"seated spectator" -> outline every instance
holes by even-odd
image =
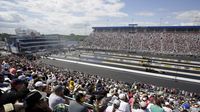
[[[155,104],[150,107],[151,112],[165,112],[161,105],[161,100],[157,98],[155,100]]]
[[[68,106],[67,106],[64,104],[59,104],[55,106],[53,110],[53,112],[68,112]]]
[[[3,74],[0,73],[0,88],[4,88],[9,86],[9,84],[5,84],[4,82],[5,80]]]
[[[107,107],[105,111],[106,112],[115,112],[120,111],[118,109],[120,105],[120,101],[118,100],[114,100],[112,105]]]
[[[82,104],[85,102],[85,95],[82,93],[78,93],[75,97],[75,101],[70,101],[69,109],[68,107],[69,112],[88,112],[88,110],[86,106]]]
[[[166,111],[164,112],[172,112],[172,110],[169,102],[165,102],[165,106],[162,108]]]
[[[45,92],[43,92],[43,90],[46,86],[47,85],[42,82],[43,81],[38,81],[33,85],[35,85],[35,89],[32,91],[38,91],[43,97],[47,97],[47,93]]]
[[[129,108],[131,108],[129,103],[126,102],[126,98],[127,99],[125,94],[120,94],[119,97],[120,101],[120,105],[119,110],[123,112],[131,112],[131,109]]]
[[[4,78],[8,78],[12,80],[13,76],[10,74],[9,69],[10,68],[4,68],[4,71],[3,69],[2,73],[4,76]]]
[[[188,112],[190,108],[190,104],[186,102],[184,103],[183,103],[181,107],[182,107],[182,111],[184,111]]]
[[[143,101],[141,102],[140,103],[140,109],[138,109],[134,112],[149,112],[149,110],[147,108],[147,103]]]
[[[43,98],[41,94],[37,91],[32,91],[34,92],[29,93],[26,98],[25,101],[25,112],[52,112],[47,103],[45,100],[45,98]]]
[[[53,110],[54,107],[58,104],[63,103],[67,103],[67,101],[68,100],[64,99],[64,88],[62,86],[58,85],[54,88],[54,92],[49,96],[49,107]]]
[[[24,95],[23,90],[25,86],[24,87],[24,82],[22,80],[18,79],[14,79],[13,81],[12,79],[11,85],[11,89],[5,92],[3,95],[0,103],[1,103],[0,105],[8,103],[13,103],[13,104],[18,100],[22,100],[20,99],[24,97]]]

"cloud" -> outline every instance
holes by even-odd
[[[23,18],[15,12],[0,12],[0,22],[4,22],[17,23],[24,20],[23,19]]]
[[[148,16],[154,16],[156,14],[152,12],[140,12],[135,14],[135,15],[139,16],[143,16],[148,17],[146,16],[150,17]]]
[[[78,26],[83,26],[83,24],[96,22],[102,18],[107,18],[112,17],[119,18],[128,16],[127,14],[121,11],[121,10],[124,6],[125,5],[122,0],[11,0],[13,1],[5,0],[1,0],[0,3],[1,8],[0,9],[0,22],[3,22],[7,24],[16,23],[17,23],[21,26],[25,26],[29,28],[36,29],[42,33],[57,33],[66,34],[70,33],[70,30],[74,30],[75,29],[72,29],[77,27],[76,25],[79,24]],[[73,25],[74,25],[76,26],[74,28]],[[84,28],[83,31],[84,33]]]
[[[188,21],[194,21],[195,19],[199,19],[200,17],[200,10],[189,10],[191,11],[179,12],[174,12],[175,16],[176,14],[176,19],[181,20],[188,20],[186,21],[190,20]]]
[[[167,11],[169,11],[167,9],[163,8],[158,8],[158,11],[162,12]]]
[[[178,12],[174,12],[173,14],[175,15],[175,19],[179,20],[180,21],[180,25],[185,25],[183,26],[188,25],[200,25],[200,10],[188,10],[190,11]]]

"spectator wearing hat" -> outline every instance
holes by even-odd
[[[116,100],[118,99],[114,100],[112,105],[107,107],[105,111],[106,112],[115,112],[120,111],[118,109],[120,105],[120,100]]]
[[[143,101],[139,103],[140,105],[140,109],[138,109],[134,112],[149,112],[149,110],[147,108],[147,103],[144,101]]]
[[[42,82],[42,81],[38,81],[34,84],[35,88],[33,91],[38,91],[42,96],[46,98],[47,97],[47,93],[43,91],[46,86],[47,85]]]
[[[64,103],[68,103],[68,102],[64,97],[64,88],[60,85],[58,85],[54,87],[54,90],[52,94],[51,92],[51,95],[49,97],[49,106],[53,111],[53,109],[57,104]]]
[[[88,110],[86,106],[82,104],[85,102],[85,95],[82,93],[78,93],[75,97],[75,101],[70,101],[69,107],[68,110],[70,112],[88,112]]]
[[[119,95],[120,103],[120,105],[119,110],[123,112],[131,112],[130,104],[126,102],[127,97],[126,96],[126,95],[122,93],[122,94]]]
[[[52,112],[45,100],[45,98],[43,98],[41,94],[37,91],[32,91],[34,92],[29,93],[25,99],[25,112]]]

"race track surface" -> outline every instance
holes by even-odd
[[[72,63],[61,61],[49,59],[42,59],[43,62],[47,64],[54,65],[58,67],[64,68],[68,69],[67,68],[74,70],[79,71],[86,73],[98,75],[104,77],[113,78],[111,79],[123,81],[131,83],[135,81],[152,84],[159,86],[162,86],[172,88],[178,88],[182,90],[187,90],[187,91],[200,93],[200,88],[199,90],[200,85],[199,83],[195,83],[184,81],[177,80],[174,78],[175,79],[170,79],[158,77],[154,77],[138,73],[133,73],[122,71],[109,69],[105,68],[90,66],[74,63]]]

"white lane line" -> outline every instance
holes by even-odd
[[[172,65],[170,64],[174,65],[178,65],[182,66],[183,64],[183,66],[194,67],[200,67],[199,65],[191,65],[194,63],[186,63],[188,64],[180,63],[174,63],[179,61],[171,62],[163,62],[166,60],[153,60],[153,62],[156,62],[162,64],[168,64]],[[144,61],[148,61],[146,59],[140,58],[135,58],[125,57],[113,56],[109,56],[111,57],[123,59],[131,60]],[[94,54],[84,54],[82,56],[88,57],[86,56],[91,57],[93,56],[90,56]]]
[[[170,79],[179,80],[185,81],[199,83],[200,85],[200,80],[195,79],[191,79],[182,77],[179,77],[164,75],[156,73],[152,73],[140,71],[127,69],[115,67],[108,66],[95,64],[83,62],[69,60],[63,59],[58,58],[48,57],[50,59],[54,59],[60,61],[64,61],[66,62],[80,64],[85,65],[98,67],[103,68],[111,69],[120,71],[124,71],[134,73],[144,74],[146,75],[159,77],[166,78]]]
[[[148,58],[157,59],[162,61],[175,61],[176,62],[180,61],[176,59],[169,59],[169,58],[158,58],[158,57],[149,57],[149,56],[144,56]],[[116,55],[116,56],[128,56],[127,54],[119,54],[119,53],[108,53],[112,55]],[[129,55],[129,57],[137,57],[137,58],[143,58],[143,56],[140,56],[140,55]],[[200,62],[199,61],[189,61],[190,63],[194,63],[194,64],[200,64]],[[188,62],[187,60],[181,60],[181,62]],[[105,54],[105,53],[99,53],[99,54]],[[86,52],[87,53],[87,52]],[[97,53],[98,53],[98,52]]]
[[[103,57],[95,57],[98,59],[108,59],[105,61],[101,61],[104,63],[115,65],[117,65],[129,67],[133,67],[137,68],[146,69],[146,67],[134,65],[124,64],[115,62],[111,62],[108,60],[121,61],[116,59],[112,58],[114,59]],[[148,68],[152,68],[155,70],[160,71],[166,71],[172,73],[177,73],[186,75],[191,76],[195,76],[200,77],[200,74],[191,73],[178,71],[179,70],[168,70],[160,68],[153,68],[155,67],[160,67],[158,65],[154,65],[151,67]],[[168,68],[175,68],[177,67],[163,65],[163,67]],[[182,68],[180,67],[177,69],[181,69],[183,70],[186,68]],[[131,64],[130,62],[133,62],[131,61],[127,61]],[[93,56],[88,56],[91,57]],[[124,61],[126,60],[121,60]],[[133,63],[135,63],[134,61]],[[138,63],[137,61],[136,63]],[[141,64],[140,62],[139,64]],[[152,65],[151,63],[150,65]],[[160,66],[162,66],[161,64]]]
[[[200,77],[200,75],[198,74],[183,72],[170,70],[166,70],[157,68],[153,68],[154,70],[159,71],[164,71],[172,73],[177,73],[186,75],[191,76],[195,76]],[[117,65],[129,67],[133,67],[137,68],[146,69],[147,67],[133,65],[129,65],[120,63],[111,62],[107,61],[103,61],[103,63],[112,64],[113,65]],[[147,68],[151,68],[153,67],[149,67]]]
[[[183,67],[181,68],[181,65],[190,66],[189,68],[188,66],[188,70],[199,71],[197,67],[197,69],[193,68],[198,66],[194,65],[180,64],[179,63],[175,64],[177,63],[165,62],[157,61],[153,60],[152,64],[149,65],[157,66],[161,66],[169,68],[175,68],[182,69],[187,69]],[[111,59],[115,61],[120,61],[120,59],[125,62],[131,62],[139,64],[141,64],[141,61],[145,61],[143,62],[147,63],[147,60],[143,59],[135,59],[131,58],[133,59],[131,60],[127,58],[117,57],[113,56],[111,56],[116,58],[108,58],[110,57],[106,58],[98,56],[94,57],[96,56],[82,55],[82,57],[96,58],[101,59],[106,59],[111,60]],[[157,62],[159,64],[157,64],[153,62]],[[138,61],[135,61],[136,60]]]

